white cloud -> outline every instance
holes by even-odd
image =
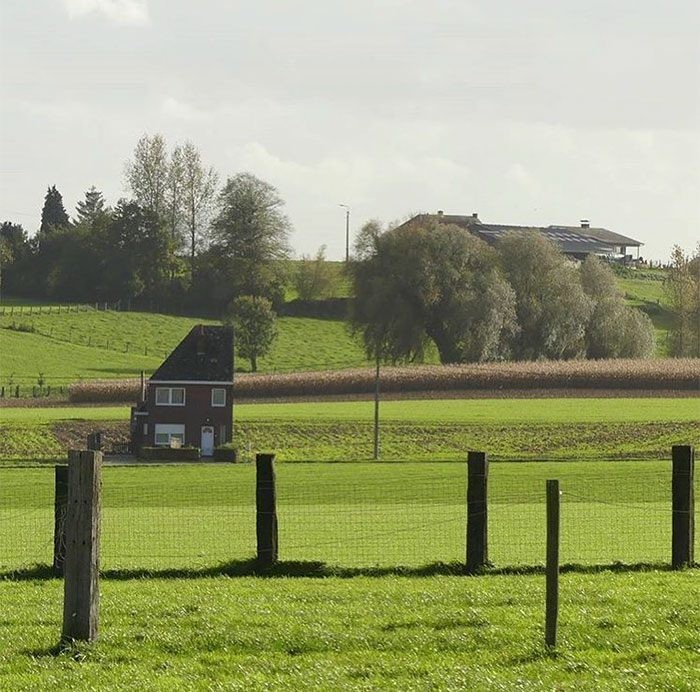
[[[71,18],[80,17],[95,12],[103,14],[106,18],[115,23],[120,24],[142,25],[148,23],[149,17],[147,0],[63,0],[64,7]]]
[[[196,107],[187,102],[170,96],[164,98],[161,104],[161,110],[164,115],[170,118],[177,120],[190,121],[203,119],[207,117],[206,113],[197,109]]]

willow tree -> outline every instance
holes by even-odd
[[[351,267],[354,296],[351,317],[354,330],[362,336],[368,356],[392,363],[422,361],[428,344],[434,342],[442,363],[492,361],[509,357],[512,339],[517,331],[514,294],[499,270],[496,252],[482,241],[457,227],[428,220],[403,225],[384,232],[376,222],[368,223],[359,234]]]

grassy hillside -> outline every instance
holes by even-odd
[[[668,355],[668,331],[672,329],[674,320],[673,315],[669,310],[664,289],[664,282],[667,272],[660,269],[623,270],[617,278],[620,287],[624,294],[628,304],[641,309],[649,315],[655,328],[656,346],[656,354],[662,356]]]
[[[43,373],[46,383],[56,387],[80,379],[133,377],[142,370],[153,371],[195,323],[216,323],[205,319],[144,313],[85,310],[78,312],[56,312],[55,304],[50,314],[46,309],[50,304],[4,297],[2,303],[5,307],[32,306],[32,313],[10,314],[7,309],[0,317],[0,385],[19,384],[25,387],[37,384],[39,373]],[[259,361],[260,372],[281,372],[336,369],[367,365],[360,344],[350,336],[344,322],[303,318],[280,318],[279,337],[271,354]],[[667,331],[673,322],[664,301],[663,286],[664,273],[659,270],[626,270],[618,279],[629,303],[646,311],[656,327],[657,354],[666,354]],[[336,294],[346,295],[349,288],[342,263],[331,263],[336,277]],[[249,367],[246,360],[236,365],[243,370]],[[428,362],[438,361],[434,352],[429,354]],[[290,286],[288,298],[294,298],[294,291]],[[42,312],[35,310],[41,304]]]
[[[75,313],[50,313],[0,316],[0,385],[19,384],[25,386],[36,384],[39,373],[43,373],[47,383],[56,386],[81,379],[134,377],[143,369],[149,372],[154,370],[196,323],[217,324],[213,320],[144,313],[89,310]],[[263,372],[329,369],[367,365],[359,344],[348,333],[344,322],[287,317],[278,319],[279,336],[270,355],[259,360],[259,368]],[[248,361],[243,361],[238,367],[249,368]]]

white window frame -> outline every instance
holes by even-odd
[[[211,407],[226,407],[226,388],[212,388],[211,393]],[[216,403],[214,398],[215,392],[219,392],[223,393],[223,403]]]
[[[186,391],[184,387],[156,387],[155,398],[155,406],[186,406]],[[173,402],[173,391],[182,391],[182,403]],[[166,401],[159,401],[159,393],[167,392]]]
[[[170,447],[172,438],[179,438],[182,446],[185,445],[185,424],[160,424],[156,423],[154,427],[154,445],[160,447]],[[158,441],[159,436],[165,436],[165,440]]]

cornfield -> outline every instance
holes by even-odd
[[[559,390],[604,389],[637,391],[654,390],[700,390],[700,359],[662,359],[634,360],[619,359],[615,360],[540,361],[439,366],[382,367],[380,373],[380,388],[383,393],[521,390]],[[275,374],[240,374],[235,377],[234,392],[237,399],[305,397],[332,395],[368,394],[374,391],[376,372],[371,368],[334,371]],[[69,397],[73,403],[137,401],[141,382],[136,379],[123,380],[85,381],[71,385]]]

